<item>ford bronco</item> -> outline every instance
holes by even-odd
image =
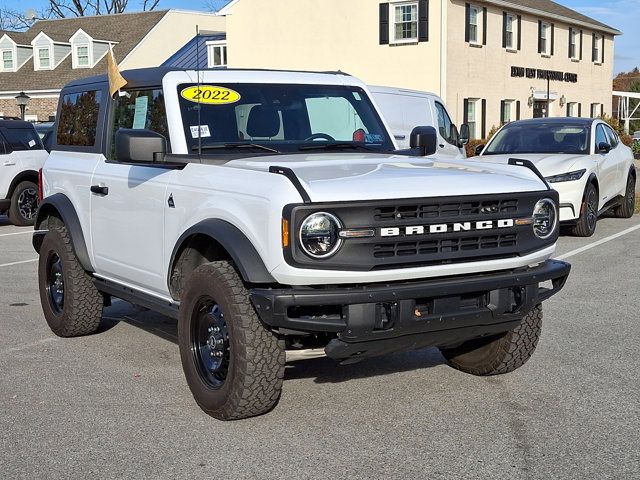
[[[114,296],[177,319],[179,351],[188,384],[199,407],[217,419],[237,419],[263,414],[276,406],[282,390],[286,348],[324,347],[327,356],[347,364],[372,356],[436,346],[453,367],[479,376],[513,372],[532,356],[541,332],[542,302],[562,289],[571,266],[551,259],[558,236],[558,196],[527,161],[504,165],[426,158],[437,150],[437,132],[431,127],[417,127],[411,134],[410,150],[399,150],[364,83],[346,74],[235,70],[197,72],[156,68],[123,72],[128,85],[112,100],[105,75],[72,82],[61,91],[56,135],[42,174],[44,197],[37,216],[34,246],[39,253],[39,289],[45,317],[53,332],[64,337],[92,334],[99,328],[103,308]]]

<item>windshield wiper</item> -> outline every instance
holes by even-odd
[[[327,143],[329,144],[306,145],[300,146],[299,149],[301,151],[316,150],[333,150],[346,149],[361,150],[370,151],[374,152],[381,153],[381,151],[377,149],[368,146],[355,143]]]
[[[258,149],[266,151],[273,153],[282,153],[280,151],[263,145],[251,143],[227,143],[225,144],[220,144],[202,145],[201,148],[203,150],[231,149],[240,148],[251,148]],[[198,150],[200,147],[196,145],[192,147],[192,150]]]

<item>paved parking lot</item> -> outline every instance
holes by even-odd
[[[176,327],[172,321],[119,302],[106,311],[102,333],[78,339],[58,339],[48,330],[40,309],[29,231],[8,225],[5,217],[0,217],[0,472],[2,478],[84,478],[88,477],[183,478],[191,477],[244,478],[447,478],[536,478],[640,478],[640,301],[640,215],[630,220],[603,219],[594,239],[561,238],[558,255],[570,255],[574,270],[564,291],[546,303],[543,338],[533,359],[519,371],[502,377],[475,378],[449,368],[435,349],[368,360],[357,365],[342,367],[325,358],[293,357],[288,364],[282,400],[274,412],[258,418],[230,423],[217,422],[201,412],[192,398],[182,374],[176,340]]]

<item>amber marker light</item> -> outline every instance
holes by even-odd
[[[288,220],[283,218],[282,221],[282,244],[283,248],[285,248],[289,247],[289,237],[290,239],[289,230],[289,224]]]

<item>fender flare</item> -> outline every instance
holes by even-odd
[[[172,253],[167,278],[171,279],[171,273],[175,265],[177,255],[181,250],[188,238],[198,234],[207,236],[219,243],[226,251],[232,259],[239,271],[244,281],[249,283],[272,284],[277,283],[267,269],[262,259],[253,245],[243,232],[229,222],[219,219],[208,219],[195,224],[184,232],[177,241]]]
[[[12,181],[7,192],[7,199],[10,199],[15,189],[19,183],[26,180],[31,181],[35,179],[35,183],[38,184],[38,172],[33,170],[24,170],[17,174],[15,178]]]
[[[40,203],[37,214],[35,224],[35,232],[33,236],[33,245],[35,250],[39,253],[46,231],[39,231],[42,224],[52,213],[61,219],[70,235],[73,250],[80,263],[85,270],[89,272],[95,271],[91,263],[80,221],[71,200],[65,195],[60,192],[46,198]]]

